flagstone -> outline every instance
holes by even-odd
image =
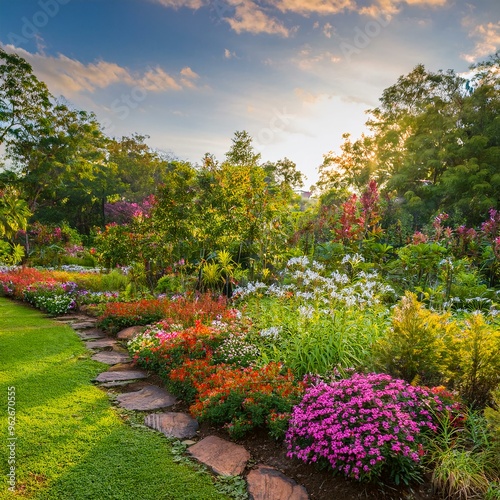
[[[188,452],[195,458],[209,467],[216,473],[220,475],[240,475],[245,468],[247,463],[250,458],[250,454],[243,446],[227,441],[216,436],[208,436],[189,448]]]
[[[112,351],[102,351],[92,356],[92,359],[103,363],[111,365],[115,365],[119,363],[123,363],[129,361],[128,355],[123,353]]]
[[[309,497],[306,490],[303,486],[298,485],[295,481],[281,473],[276,469],[262,464],[250,472],[247,477],[248,491],[251,500],[307,500]]]
[[[88,349],[92,349],[110,347],[116,346],[116,341],[112,339],[100,339],[102,340],[98,340],[90,341],[86,342],[86,346]]]
[[[86,320],[86,321],[71,323],[70,324],[71,327],[76,330],[83,330],[93,328],[97,325],[96,324],[97,320]]]
[[[121,371],[107,371],[99,374],[93,381],[106,383],[109,382],[114,382],[127,381],[139,379],[147,378],[148,375],[144,372],[139,370],[125,370]]]
[[[153,385],[149,385],[138,391],[124,393],[118,396],[117,399],[121,407],[130,410],[139,410],[146,411],[169,407],[176,403],[177,399],[167,391],[159,387]]]
[[[76,332],[79,337],[83,340],[88,340],[105,339],[106,337],[102,331],[98,329],[91,329],[87,330],[79,331]]]
[[[180,439],[190,438],[195,436],[199,426],[197,420],[188,415],[189,414],[174,412],[166,412],[147,415],[145,418],[145,425],[158,431],[161,432],[168,437],[174,437]]]

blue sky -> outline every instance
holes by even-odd
[[[500,48],[500,1],[494,0],[75,0],[0,0],[0,45],[26,59],[55,96],[62,96],[77,108],[94,111],[109,135],[118,137],[136,132],[149,135],[149,145],[174,154],[177,158],[197,163],[207,151],[222,161],[236,130],[248,130],[264,160],[274,161],[287,156],[308,176],[306,187],[317,180],[317,169],[326,153],[338,150],[344,131],[357,137],[364,131],[365,111],[376,106],[382,91],[421,62],[432,71],[452,69],[460,73]]]

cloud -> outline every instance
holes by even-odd
[[[468,37],[475,39],[475,44],[472,52],[465,54],[461,54],[461,57],[468,62],[472,63],[483,57],[490,55],[496,52],[500,46],[500,21],[496,22],[497,23],[492,22],[485,24],[475,24],[471,18],[464,18],[462,24],[469,29]]]
[[[237,58],[236,54],[235,52],[231,52],[230,50],[226,48],[224,51],[224,58],[226,59]]]
[[[450,0],[368,0],[366,6],[358,6],[358,0],[150,0],[172,9],[187,8],[195,10],[205,7],[210,7],[214,9],[218,17],[228,23],[231,29],[239,34],[244,33],[258,34],[263,33],[288,37],[294,34],[299,29],[295,26],[290,27],[284,24],[276,15],[272,15],[273,10],[278,14],[294,14],[306,17],[313,15],[330,16],[347,12],[356,12],[361,15],[376,17],[384,16],[388,18],[399,13],[403,5],[427,7],[444,7]],[[331,28],[327,28],[328,22],[322,30],[326,37],[331,38]],[[315,22],[314,26],[315,30],[319,25]]]
[[[7,52],[14,52],[25,59],[32,66],[35,73],[41,80],[45,82],[53,94],[57,95],[61,94],[70,97],[83,93],[92,93],[99,89],[103,89],[116,84],[123,84],[133,87],[138,87],[144,90],[154,92],[177,91],[187,88],[195,87],[194,81],[200,77],[190,67],[183,68],[177,76],[172,76],[159,67],[149,68],[143,73],[133,72],[112,62],[100,61],[86,64],[61,54],[57,56],[47,56],[42,53],[31,53],[21,48],[8,45],[4,47]]]
[[[193,71],[190,67],[184,67],[180,72],[181,78],[180,80],[182,84],[183,85],[188,88],[195,88],[196,86],[195,81],[199,79],[200,78],[198,74]]]
[[[320,96],[312,93],[304,89],[300,88],[294,88],[294,93],[297,97],[302,103],[309,103],[309,104],[317,102]]]
[[[234,6],[234,13],[232,17],[223,17],[223,20],[227,22],[234,31],[239,34],[245,32],[256,34],[263,33],[280,35],[286,38],[294,31],[284,26],[281,22],[265,13],[253,0],[228,0],[228,4]]]
[[[328,22],[324,25],[323,29],[323,33],[326,38],[331,38],[332,34],[332,30],[333,26],[329,23]]]
[[[310,69],[314,66],[318,64],[330,63],[335,64],[343,60],[338,56],[329,51],[314,52],[309,45],[305,45],[299,52],[296,57],[293,61],[300,69],[306,71]]]
[[[391,17],[399,13],[404,4],[411,6],[426,7],[436,8],[445,6],[450,0],[374,0],[371,4],[358,10],[359,14],[366,15],[373,17],[381,17],[379,16]]]
[[[307,16],[311,14],[326,15],[334,15],[349,10],[356,10],[356,2],[353,0],[268,0],[270,5],[275,7],[284,13],[291,12]]]

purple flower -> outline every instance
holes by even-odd
[[[307,463],[316,462],[326,462],[335,470],[357,480],[367,480],[380,476],[389,459],[392,470],[398,469],[397,464],[401,464],[399,473],[407,473],[411,467],[417,468],[420,460],[418,446],[422,443],[425,433],[435,432],[436,428],[429,410],[444,406],[441,401],[426,388],[411,386],[402,380],[394,379],[388,374],[354,374],[349,378],[330,383],[320,382],[307,390],[300,404],[294,408],[286,438],[289,457],[296,457]]]

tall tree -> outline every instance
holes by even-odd
[[[26,134],[9,145],[7,152],[13,162],[13,171],[17,176],[17,183],[29,205],[38,218],[46,222],[59,222],[65,220],[71,225],[86,233],[93,224],[103,224],[103,208],[107,196],[116,192],[115,166],[106,159],[106,139],[94,115],[83,111],[69,109],[65,104],[55,105],[50,115],[50,121],[35,134]]]
[[[253,140],[246,130],[241,131],[236,131],[232,140],[232,144],[229,150],[226,154],[226,162],[232,165],[239,166],[255,166],[259,164],[261,158],[261,154],[256,152],[252,144]]]
[[[10,54],[0,47],[0,144],[13,141],[27,133],[32,134],[40,125],[46,123],[51,106],[51,96],[45,84],[39,81],[32,71],[32,67],[22,58],[16,54]]]

